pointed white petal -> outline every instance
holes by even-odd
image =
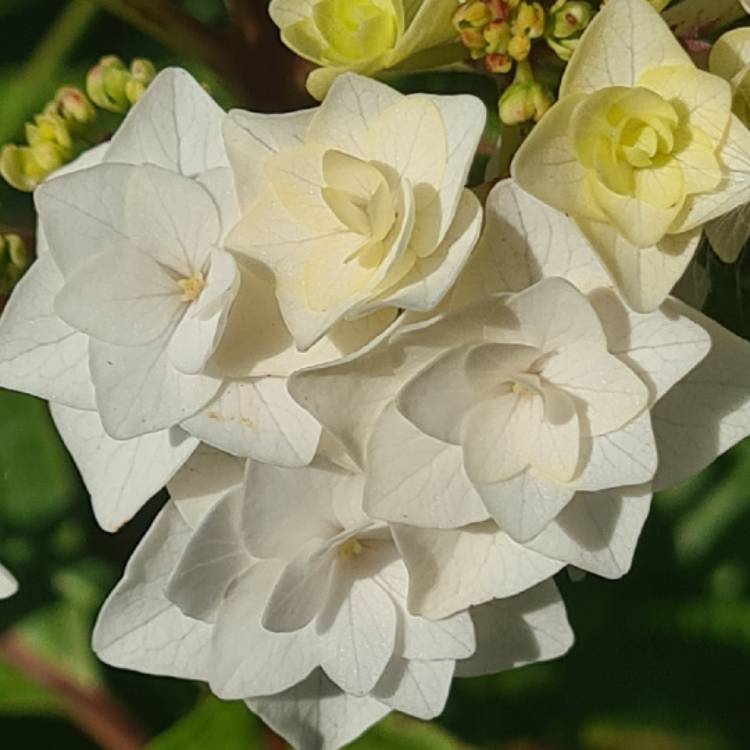
[[[149,499],[165,486],[195,450],[200,442],[177,428],[166,430],[127,440],[115,440],[107,435],[96,412],[84,411],[53,403],[50,408],[56,426],[66,446],[72,455],[90,494],[95,516],[100,526],[107,531],[115,531],[132,518]]]
[[[394,709],[423,720],[429,720],[441,714],[447,701],[454,671],[455,662],[451,660],[410,660],[394,657],[379,682],[371,693],[372,697]]]
[[[16,287],[0,319],[0,385],[70,406],[83,409],[94,408],[95,402],[88,362],[88,338],[70,327],[55,314],[53,307],[54,298],[63,285],[63,277],[49,254],[43,249],[40,256]]]
[[[185,617],[164,595],[166,583],[190,537],[191,531],[173,504],[165,507],[141,542],[128,563],[123,577],[102,607],[93,634],[93,648],[101,660],[110,665],[146,673],[193,679],[206,679],[210,661],[211,625]]]

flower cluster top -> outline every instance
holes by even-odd
[[[703,235],[722,236],[716,219],[750,202],[750,135],[745,124],[750,43],[733,32],[713,50],[710,72],[699,70],[647,0],[610,0],[572,44],[558,102],[545,112],[515,155],[509,179],[499,180],[483,202],[465,184],[486,124],[486,107],[473,96],[406,95],[366,76],[416,54],[455,55],[454,0],[273,1],[270,8],[289,45],[322,65],[309,85],[324,98],[318,108],[284,114],[224,113],[184,70],[160,72],[112,138],[52,175],[34,191],[39,220],[37,259],[16,288],[0,320],[0,385],[49,399],[55,423],[83,476],[100,526],[114,532],[166,483],[170,496],[101,611],[93,642],[98,655],[109,664],[149,673],[203,680],[222,698],[242,700],[297,749],[337,750],[393,709],[427,720],[442,712],[453,677],[490,673],[562,655],[574,640],[553,576],[567,566],[614,579],[628,572],[653,492],[689,478],[750,433],[750,345],[671,294]],[[733,261],[744,242],[737,232],[713,245],[725,261]],[[0,597],[16,585],[0,570]]]

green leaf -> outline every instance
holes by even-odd
[[[382,721],[356,742],[350,746],[350,750],[469,750],[469,746],[463,743],[447,732],[434,724],[423,722],[400,715],[392,715]]]
[[[206,750],[210,748],[221,748],[221,750],[254,750],[261,747],[262,728],[259,722],[242,702],[223,702],[213,696],[209,696],[202,700],[190,713],[148,744],[144,750]]]

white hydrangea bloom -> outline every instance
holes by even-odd
[[[15,594],[18,589],[18,583],[14,577],[4,566],[0,565],[0,599],[8,598],[14,594]]]
[[[433,621],[412,615],[407,605],[408,573],[388,525],[365,518],[361,510],[363,478],[322,464],[294,470],[250,462],[244,485],[237,485],[236,469],[227,470],[225,455],[203,451],[176,478],[194,491],[190,499],[180,487],[134,555],[123,578],[102,609],[93,640],[97,653],[108,663],[148,672],[205,679],[219,697],[247,700],[249,706],[296,747],[330,749],[343,746],[394,708],[427,720],[442,712],[454,673],[467,676],[497,671],[562,654],[573,640],[559,596],[551,580],[516,597]],[[219,484],[227,491],[217,498]]]
[[[467,96],[402,95],[383,84],[349,73],[338,78],[319,110],[272,117],[239,112],[231,113],[224,131],[242,205],[242,220],[227,241],[230,247],[266,264],[273,270],[281,313],[300,351],[308,349],[342,319],[352,319],[381,308],[432,309],[448,291],[470,254],[480,231],[482,210],[477,199],[463,187],[487,116],[479,99]]]
[[[525,587],[550,571],[535,558],[523,566],[509,563],[509,554],[521,547],[542,557],[615,578],[627,571],[649,504],[652,487],[693,474],[750,431],[748,375],[740,372],[750,355],[749,346],[677,301],[669,299],[660,310],[645,315],[632,312],[619,300],[583,238],[563,215],[538,203],[507,181],[496,188],[488,201],[488,222],[483,242],[453,291],[444,312],[432,319],[400,327],[385,340],[340,363],[299,373],[289,385],[294,396],[317,416],[355,463],[366,469],[365,512],[396,525],[395,533],[412,576],[411,608],[433,618]],[[719,441],[710,425],[721,426]]]

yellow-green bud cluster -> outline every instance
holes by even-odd
[[[121,59],[115,56],[105,56],[89,71],[86,81],[87,92],[92,101],[101,108],[107,111],[119,114],[126,112],[129,108],[139,100],[156,74],[156,69],[150,61],[143,59],[133,59],[129,70]]]
[[[561,60],[568,61],[571,57],[581,35],[590,22],[594,14],[594,8],[587,2],[580,0],[556,0],[549,10],[547,28],[545,35],[545,41]]]
[[[21,237],[15,234],[0,235],[0,296],[7,297],[30,264],[30,256],[26,245]]]
[[[493,73],[509,73],[515,62],[526,60],[531,50],[532,41],[545,35],[546,17],[544,9],[540,3],[523,0],[463,0],[454,13],[453,22],[461,40],[473,60],[482,60],[487,71]]]
[[[31,191],[52,172],[72,159],[76,150],[76,139],[86,137],[96,120],[97,114],[93,105],[82,91],[71,87],[63,87],[35,118],[25,126],[26,145],[9,144],[0,149],[0,174],[11,186],[23,191]]]
[[[120,59],[114,56],[103,57],[88,74],[86,83],[88,95],[79,89],[67,86],[59,89],[54,98],[25,127],[26,143],[21,145],[7,144],[0,151],[0,174],[13,188],[30,193],[50,174],[73,159],[82,149],[96,142],[97,106],[109,112],[120,114],[125,112],[139,100],[156,74],[155,66],[146,59],[134,59],[128,69]]]
[[[507,125],[516,125],[531,121],[537,122],[553,103],[554,99],[550,92],[539,83],[534,81],[528,83],[519,81],[512,84],[503,93],[499,102],[499,112],[502,122]]]

